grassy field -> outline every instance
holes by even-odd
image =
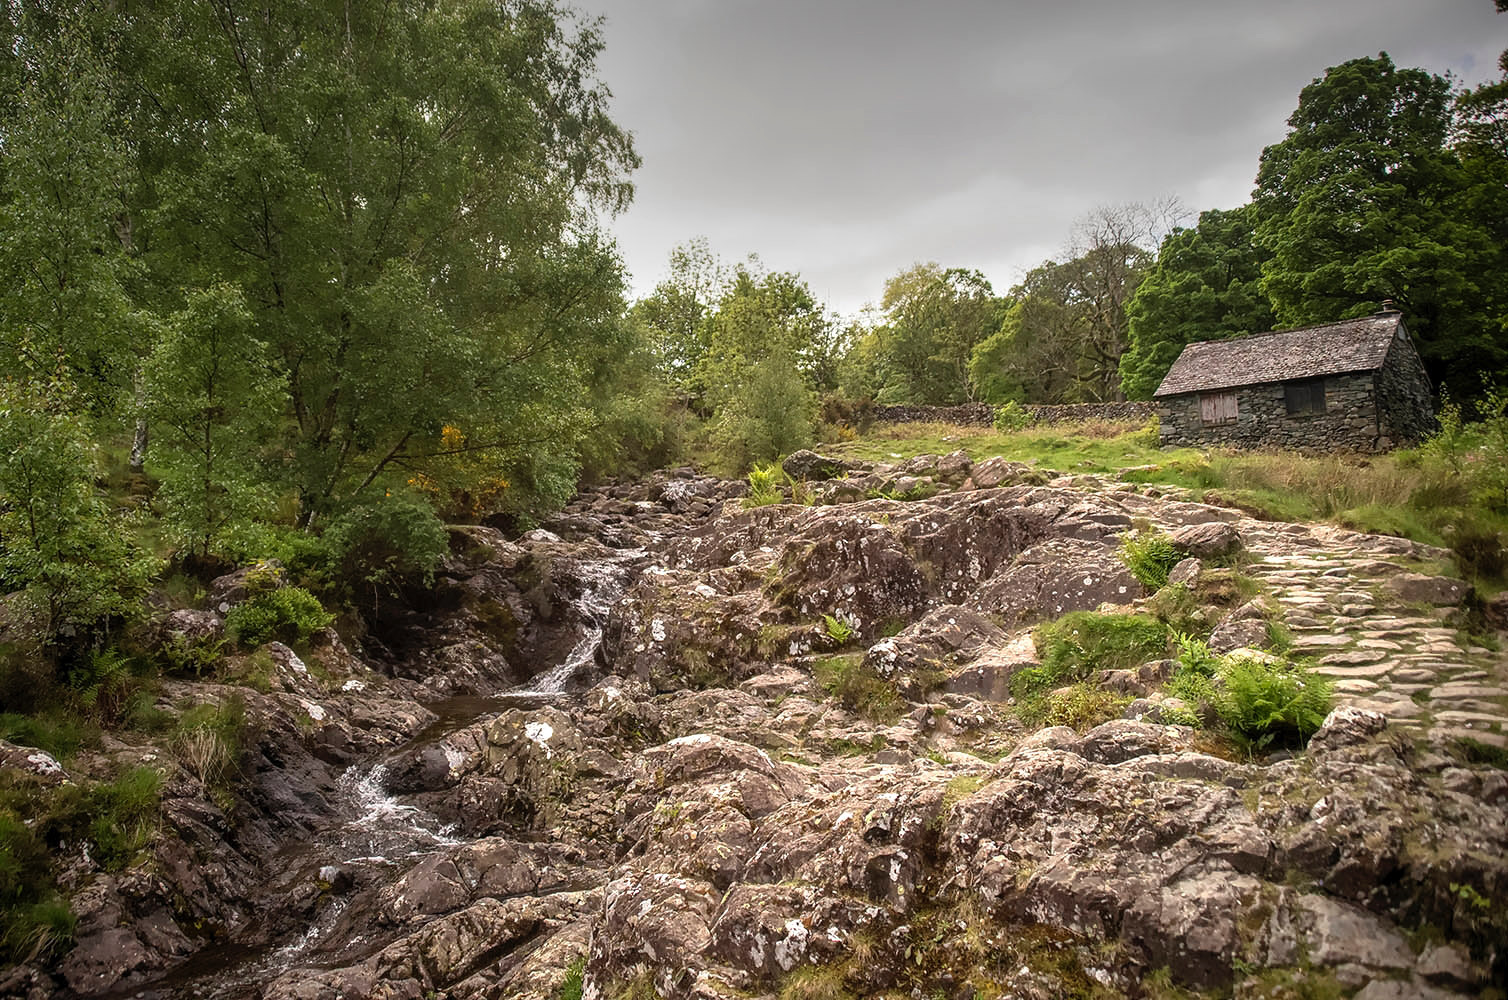
[[[1358,530],[1395,535],[1455,549],[1464,575],[1478,582],[1480,591],[1495,592],[1504,586],[1503,538],[1508,535],[1508,512],[1492,509],[1473,493],[1472,479],[1423,450],[1405,450],[1383,455],[1308,455],[1283,451],[1246,452],[1184,448],[1164,450],[1158,446],[1155,428],[1137,424],[1092,421],[1078,424],[1033,427],[1014,432],[941,424],[879,424],[852,440],[819,445],[822,452],[856,460],[895,461],[921,454],[942,454],[962,448],[975,461],[998,456],[1066,474],[1112,474],[1126,481],[1188,488],[1197,499],[1235,507],[1269,520],[1327,522]]]

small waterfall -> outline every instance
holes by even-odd
[[[548,696],[561,694],[581,669],[592,662],[601,646],[609,612],[613,604],[624,592],[628,576],[625,564],[645,553],[643,549],[623,550],[612,559],[584,564],[576,571],[584,589],[572,607],[582,623],[583,631],[581,638],[561,662],[536,675],[524,684],[509,691],[508,696]]]
[[[454,828],[440,825],[434,817],[415,806],[400,803],[384,790],[387,765],[377,764],[365,770],[354,766],[342,774],[338,787],[346,801],[351,818],[343,825],[346,835],[341,844],[345,864],[378,864],[421,855],[437,847],[451,846],[461,842],[452,836]]]

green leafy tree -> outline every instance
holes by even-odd
[[[133,268],[125,246],[129,239],[123,214],[131,174],[128,150],[115,124],[112,72],[91,38],[95,25],[87,7],[50,9],[28,4],[5,4],[0,20],[6,42],[5,99],[0,105],[0,374],[41,376],[63,366],[87,405],[96,414],[111,411],[129,384],[139,323],[127,291]]]
[[[1057,403],[1121,399],[1119,364],[1128,342],[1127,306],[1153,261],[1149,250],[1183,211],[1175,198],[1147,204],[1135,203],[1099,208],[1077,222],[1065,262],[1047,261],[1031,271],[1010,296],[1012,304],[999,329],[974,349],[968,374],[981,397],[989,402],[1022,401]]]
[[[19,592],[30,614],[29,637],[46,646],[83,643],[96,627],[112,618],[134,615],[156,563],[135,549],[121,517],[110,510],[94,485],[95,463],[85,423],[75,412],[78,395],[64,379],[23,381],[0,379],[0,591]]]
[[[975,385],[969,378],[969,362],[976,345],[999,329],[1004,307],[981,272],[957,268],[944,269],[935,263],[924,263],[902,271],[887,281],[881,304],[887,320],[877,331],[883,383],[878,395],[881,402],[941,405],[965,402],[975,398]]]
[[[1175,231],[1164,240],[1155,263],[1127,306],[1128,346],[1119,363],[1123,389],[1128,398],[1149,399],[1186,344],[1269,330],[1276,324],[1274,314],[1260,286],[1262,263],[1266,255],[1253,240],[1253,212],[1250,205],[1228,211],[1212,210],[1201,213],[1196,227]]]
[[[1502,252],[1483,220],[1465,212],[1471,183],[1457,155],[1446,145],[1452,122],[1451,81],[1420,69],[1399,69],[1385,53],[1340,64],[1303,89],[1286,138],[1263,151],[1254,199],[1257,241],[1271,256],[1263,263],[1263,284],[1281,325],[1297,325],[1365,314],[1389,297],[1403,309],[1431,376],[1456,388],[1474,389],[1482,372],[1500,372],[1508,360],[1488,288],[1483,284]]]
[[[698,379],[701,363],[708,350],[710,333],[706,321],[726,290],[730,277],[729,269],[712,252],[705,237],[698,237],[674,248],[670,255],[668,276],[658,284],[650,295],[633,305],[632,318],[645,329],[656,353],[666,383],[688,398],[699,401],[703,393]]]
[[[283,388],[265,345],[252,335],[251,315],[238,290],[224,285],[192,295],[185,309],[171,317],[146,364],[145,386],[146,406],[157,435],[149,469],[162,482],[156,500],[169,537],[185,551],[204,559],[224,553],[227,536],[239,528],[268,519],[274,496],[262,473],[262,452],[278,423]]]
[[[803,364],[816,354],[815,345],[830,321],[798,276],[780,272],[759,276],[742,266],[709,322],[709,350],[702,363],[701,379],[714,412],[710,430],[714,443],[729,466],[740,470],[811,443],[816,412],[816,396],[810,372]]]
[[[593,75],[601,40],[597,24],[578,22],[551,0],[454,0],[418,5],[313,4],[305,0],[272,0],[253,9],[217,0],[119,9],[119,71],[144,98],[133,121],[140,169],[149,176],[140,201],[145,259],[161,282],[206,287],[224,282],[239,288],[252,314],[251,335],[267,345],[282,383],[290,449],[282,475],[298,497],[300,522],[315,525],[447,457],[440,441],[443,426],[461,427],[469,452],[487,451],[507,475],[511,508],[524,511],[555,503],[574,479],[576,446],[590,418],[581,362],[621,307],[621,264],[613,246],[597,232],[594,210],[618,211],[632,194],[625,173],[638,163],[629,138],[607,115],[607,93]]]

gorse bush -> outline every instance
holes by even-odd
[[[1129,534],[1122,539],[1119,555],[1134,577],[1149,590],[1155,592],[1167,584],[1170,571],[1183,557],[1167,536],[1159,532],[1144,531],[1133,535]]]
[[[284,587],[256,595],[234,608],[227,614],[225,624],[227,635],[241,646],[250,648],[275,639],[288,643],[306,642],[312,634],[328,626],[334,619],[308,591],[298,587]]]

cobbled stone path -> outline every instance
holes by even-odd
[[[1457,608],[1405,602],[1387,588],[1388,581],[1408,572],[1437,572],[1450,561],[1447,551],[1391,537],[1362,534],[1325,526],[1285,525],[1242,519],[1238,524],[1253,562],[1243,571],[1260,582],[1269,598],[1277,602],[1294,640],[1294,654],[1315,658],[1318,671],[1333,679],[1336,702],[1379,711],[1397,725],[1427,732],[1435,744],[1465,737],[1498,747],[1508,747],[1508,656],[1473,643],[1448,621]]]

